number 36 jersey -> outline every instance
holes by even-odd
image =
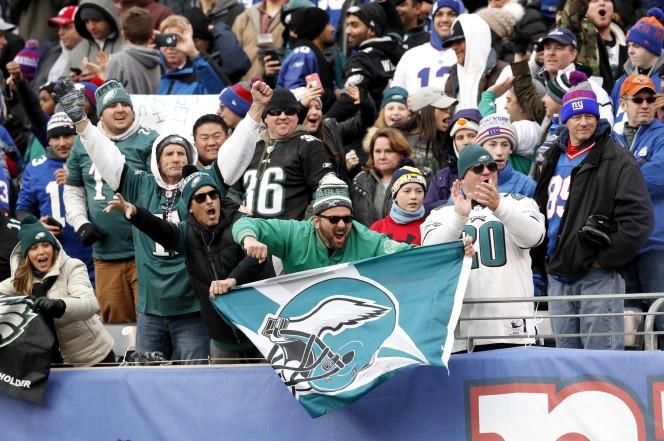
[[[322,177],[336,169],[334,159],[319,139],[309,134],[303,128],[297,127],[295,135],[283,142],[278,142],[274,145],[268,145],[262,140],[257,143],[254,155],[241,181],[243,197],[243,204],[253,212],[255,217],[267,218],[303,220],[307,207],[311,201]]]
[[[534,293],[529,249],[541,243],[545,234],[544,217],[540,212],[534,200],[520,195],[502,194],[500,204],[495,211],[478,207],[472,209],[468,217],[457,214],[452,204],[433,210],[421,227],[423,245],[449,242],[469,235],[473,240],[475,254],[465,295],[466,299],[483,299],[505,297],[532,297]],[[494,320],[460,321],[460,337],[483,335],[488,336],[525,336],[534,334],[534,323],[516,317],[533,316],[533,303],[520,303],[491,303],[464,305],[461,316],[466,318],[493,317],[515,317],[510,319]],[[516,344],[527,343],[526,339],[498,338],[475,340],[474,345],[499,343]],[[458,347],[455,343],[455,350],[466,349]]]

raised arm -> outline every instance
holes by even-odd
[[[256,144],[258,141],[259,127],[262,119],[262,114],[267,104],[270,100],[272,96],[272,89],[265,83],[261,81],[257,81],[252,86],[251,90],[253,102],[246,116],[239,124],[224,144],[224,148],[220,149],[218,158],[214,164],[217,173],[222,177],[223,181],[227,186],[231,186],[241,178],[249,165],[254,153]]]

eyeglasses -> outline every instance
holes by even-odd
[[[277,117],[284,113],[288,116],[292,116],[297,114],[297,109],[295,108],[275,108],[268,111],[267,110],[267,114],[274,117]]]
[[[486,167],[487,170],[492,173],[497,171],[498,167],[497,163],[495,162],[491,162],[489,163],[479,163],[472,166],[471,169],[476,175],[481,175]]]
[[[328,220],[331,224],[336,225],[342,220],[343,220],[344,224],[348,224],[352,222],[354,218],[352,215],[342,216],[329,216],[321,214],[319,214],[318,217],[324,218]]]
[[[639,105],[643,103],[643,101],[645,101],[649,104],[653,104],[656,100],[656,96],[651,96],[646,98],[642,97],[635,97],[629,98],[631,97],[626,97],[623,99],[629,100]]]
[[[219,190],[215,189],[213,189],[208,192],[204,193],[200,193],[196,194],[193,196],[193,200],[198,204],[202,204],[206,202],[207,197],[209,196],[212,201],[219,199],[220,195]]]

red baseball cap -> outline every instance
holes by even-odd
[[[65,26],[72,24],[74,21],[74,16],[78,7],[76,6],[66,6],[60,10],[57,16],[52,18],[48,19],[48,24],[50,27]]]

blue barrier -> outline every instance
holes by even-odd
[[[0,439],[14,441],[44,439],[113,441],[166,440],[373,440],[555,440],[573,433],[573,438],[599,441],[664,440],[662,397],[664,393],[664,355],[660,352],[623,352],[571,350],[530,347],[451,356],[449,377],[445,368],[427,367],[408,368],[348,407],[312,420],[287,390],[269,366],[230,366],[79,369],[52,371],[43,404],[37,405],[0,394]]]

